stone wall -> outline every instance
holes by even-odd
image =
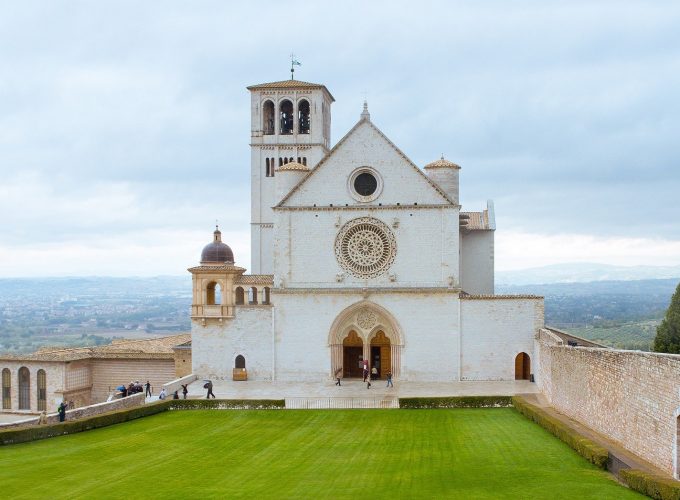
[[[530,356],[532,374],[535,366],[534,338],[543,324],[543,299],[505,296],[486,296],[477,298],[471,297],[461,299],[461,329],[462,335],[460,380],[515,380],[515,357],[522,352]]]
[[[678,415],[680,411],[680,355],[671,355],[633,351],[566,346],[547,331],[542,330],[538,339],[538,348],[541,361],[541,372],[539,382],[545,395],[557,410],[579,421],[619,443],[630,451],[651,462],[664,471],[678,478]]]
[[[175,375],[178,377],[183,377],[192,373],[192,352],[190,347],[188,348],[178,348],[174,349]]]
[[[470,231],[461,233],[460,272],[460,281],[462,290],[471,294],[494,294],[494,231],[489,230],[487,231]]]
[[[38,413],[37,390],[37,371],[43,369],[46,373],[46,386],[47,392],[46,405],[47,411],[53,411],[61,401],[64,388],[65,366],[64,362],[51,362],[27,360],[2,360],[0,363],[0,374],[4,368],[10,370],[11,390],[11,408],[3,410],[5,411],[34,413]],[[18,372],[23,367],[28,368],[30,384],[29,388],[30,400],[30,408],[25,410],[19,410],[19,387]]]
[[[176,378],[175,371],[175,363],[173,358],[148,359],[98,359],[91,364],[92,374],[92,402],[104,402],[118,385],[127,385],[132,381],[140,381],[143,385],[148,379],[152,385],[154,394],[159,394],[162,385]]]
[[[71,420],[94,416],[100,414],[123,409],[132,408],[144,404],[145,398],[143,393],[139,393],[132,396],[107,402],[92,405],[71,410],[67,410],[66,415],[66,421]],[[34,425],[38,424],[39,416],[6,424],[0,424],[0,430],[28,425]],[[59,418],[58,413],[47,413],[47,423],[51,424],[59,422]]]

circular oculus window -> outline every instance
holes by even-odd
[[[396,239],[387,225],[377,219],[369,217],[364,217],[350,220],[342,228],[335,239],[335,251],[337,260],[341,267],[354,276],[365,279],[374,278],[386,272],[394,261],[396,254]]]
[[[351,194],[357,201],[364,202],[369,202],[374,200],[380,195],[382,188],[382,180],[376,171],[367,167],[363,167],[353,172],[349,179],[349,183],[348,187]]]

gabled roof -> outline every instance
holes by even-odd
[[[157,358],[172,358],[174,346],[191,341],[191,333],[177,335],[138,340],[115,340],[110,344],[94,347],[66,348],[44,347],[31,354],[23,354],[0,355],[0,359],[7,360],[44,361],[71,361],[96,358],[132,358],[136,359]]]
[[[332,156],[342,145],[362,124],[366,123],[374,130],[411,166],[444,200],[453,205],[458,205],[414,163],[369,119],[362,116],[362,117],[310,172],[297,184],[293,188],[276,206],[275,208],[283,207],[293,194],[318,171],[322,168]]]
[[[325,85],[290,79],[286,80],[253,85],[246,87],[249,90],[283,89],[322,89],[326,91],[333,102],[335,99],[325,86]]]

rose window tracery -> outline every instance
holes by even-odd
[[[369,309],[362,309],[357,316],[357,323],[363,330],[368,330],[374,326],[377,322],[377,316],[374,312]]]
[[[336,238],[335,245],[336,257],[341,267],[356,277],[365,278],[374,278],[387,271],[393,262],[396,255],[396,241],[390,229],[382,222],[369,216],[352,220],[345,224]]]

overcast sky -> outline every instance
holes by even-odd
[[[332,134],[334,144],[357,120],[366,96],[373,122],[420,167],[444,155],[461,166],[461,200],[464,210],[481,210],[490,198],[496,205],[496,269],[505,270],[567,262],[598,262],[622,265],[680,265],[680,1],[395,2],[57,1],[0,0],[0,276],[181,274],[197,261],[217,219],[239,265],[249,268],[249,96],[245,86],[289,78],[291,51],[301,60],[296,78],[326,85],[334,96]]]

